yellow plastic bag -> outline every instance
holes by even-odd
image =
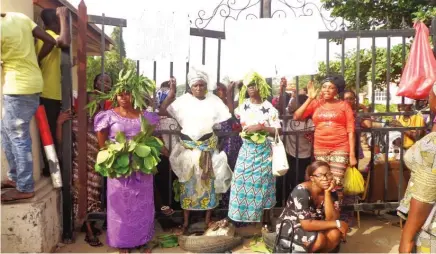
[[[363,193],[365,188],[364,180],[362,175],[355,167],[351,167],[346,170],[344,178],[344,186],[343,184],[344,189],[344,193],[348,195],[357,195]]]

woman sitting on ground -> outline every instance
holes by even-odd
[[[296,251],[317,252],[331,252],[339,247],[341,239],[345,240],[348,229],[348,224],[339,220],[339,204],[336,193],[331,191],[335,188],[335,182],[328,163],[321,161],[314,161],[307,169],[310,180],[296,186],[288,198],[286,206],[279,218],[277,224],[277,233],[280,233],[280,225],[283,220],[288,220],[292,221],[294,230],[293,244]],[[286,238],[292,231],[289,224],[283,223],[282,234],[282,240],[278,243],[284,248],[289,248],[290,242]]]

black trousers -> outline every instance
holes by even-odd
[[[60,100],[56,100],[44,98],[40,97],[40,105],[43,105],[45,109],[47,119],[54,144],[56,144],[56,135],[57,119],[60,113],[61,109],[61,102]],[[43,174],[45,176],[50,176],[49,165],[44,151],[43,154],[43,163],[44,161]],[[44,146],[41,141],[41,146],[43,152],[44,150]]]
[[[289,195],[292,191],[294,187],[301,183],[305,181],[305,175],[306,169],[310,164],[312,160],[311,157],[307,158],[298,158],[298,169],[297,166],[297,158],[290,155],[287,155],[289,166],[289,171],[283,176],[276,179],[276,197],[277,205],[284,206]]]

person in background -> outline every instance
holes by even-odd
[[[371,128],[372,126],[372,122],[370,118],[371,117],[364,117],[358,121],[357,120],[357,114],[359,111],[364,113],[368,113],[369,111],[367,107],[365,105],[361,104],[357,105],[356,102],[356,95],[354,91],[350,90],[346,90],[343,94],[343,97],[344,101],[348,102],[352,109],[354,114],[355,120],[355,124],[356,130],[360,130],[360,128]],[[363,159],[364,157],[362,146],[360,140],[360,132],[356,132],[356,139],[355,154],[357,154],[359,159]]]
[[[432,128],[431,132],[432,130],[432,132],[436,132],[436,116],[433,121]]]
[[[219,142],[221,146],[220,148],[226,153],[228,161],[229,166],[233,171],[235,167],[238,154],[239,150],[242,145],[242,140],[239,135],[234,136],[227,136],[220,139]],[[214,129],[217,131],[222,132],[228,134],[232,134],[232,132],[240,132],[242,128],[235,118],[233,117],[228,120],[224,122],[217,124]],[[217,86],[216,95],[225,103],[227,103],[227,88],[223,83],[218,83]],[[229,202],[230,191],[229,191],[221,196],[221,205],[227,209]]]
[[[405,164],[411,171],[411,176],[403,199],[402,199],[398,208],[398,215],[406,220],[402,233],[399,248],[399,253],[436,253],[435,243],[436,239],[436,173],[436,132],[433,131],[412,145],[405,154],[404,159]],[[436,112],[436,85],[434,85],[429,97],[430,110],[434,113]]]
[[[52,47],[49,51],[47,48],[43,50],[43,46],[44,44],[42,40],[37,40],[36,45],[36,53],[43,59],[38,59],[44,83],[44,87],[40,97],[40,105],[44,106],[48,123],[53,140],[55,140],[57,121],[61,108],[62,91],[61,76],[61,48],[69,48],[71,42],[68,21],[68,9],[65,7],[60,7],[56,9],[43,9],[41,12],[41,18],[44,24],[45,31],[51,36],[58,41],[58,47]],[[48,176],[50,175],[48,162],[44,152],[43,157],[45,167],[43,169],[43,175]]]
[[[1,13],[0,19],[1,41],[1,61],[3,62],[2,75],[3,117],[1,123],[1,141],[9,166],[7,180],[3,181],[1,185],[2,188],[14,188],[0,195],[2,202],[6,202],[32,198],[34,194],[33,165],[32,152],[32,140],[30,134],[30,122],[36,111],[39,105],[40,94],[43,89],[43,80],[41,72],[38,65],[38,58],[42,59],[41,55],[37,56],[35,52],[34,42],[34,38],[41,39],[44,43],[43,48],[46,49],[57,45],[57,41],[34,23],[30,18],[23,14],[12,12]]]
[[[162,83],[159,89],[156,93],[156,109],[160,109],[159,108],[168,95],[170,90],[170,85],[173,81],[176,85],[176,79],[173,77],[171,77],[169,81],[166,81]]]
[[[285,207],[276,224],[276,232],[285,238],[278,243],[287,249],[291,243],[289,240],[289,232],[294,231],[293,246],[295,251],[307,253],[323,253],[338,252],[341,240],[345,240],[348,230],[348,226],[346,222],[339,220],[339,204],[337,194],[333,191],[335,186],[335,182],[328,163],[321,161],[314,161],[307,169],[309,180],[300,184],[295,187],[289,196]],[[292,224],[288,223],[283,223],[283,227],[280,232],[280,226],[284,220],[289,220],[293,222],[294,228],[289,228]]]
[[[316,99],[318,90],[315,90],[313,83],[310,81],[307,87],[308,91],[308,100],[302,104],[300,108],[296,110],[293,116],[295,120],[303,120],[311,115],[315,126],[314,153],[316,160],[324,161],[328,163],[335,179],[340,203],[343,199],[343,193],[342,188],[345,171],[350,166],[355,166],[357,162],[355,154],[355,144],[356,140],[355,133],[355,121],[352,109],[348,103],[341,100],[337,97],[345,90],[345,81],[343,77],[334,75],[326,78],[322,83],[320,98]]]
[[[395,120],[390,123],[390,126],[397,127],[425,127],[425,122],[422,114],[414,114],[412,115],[403,115],[397,116]],[[423,130],[408,130],[404,132],[404,138],[403,145],[404,149],[409,149],[418,139],[424,135],[425,131]],[[398,104],[398,112],[404,112],[408,113],[413,112],[414,99],[404,98],[404,103]]]
[[[278,201],[280,202],[282,198],[286,198],[292,189],[299,184],[305,181],[306,170],[312,161],[313,132],[309,132],[307,133],[303,133],[286,135],[283,141],[287,155],[290,170],[285,176],[285,183],[283,187],[277,186],[277,193]],[[285,131],[313,131],[314,125],[311,119],[308,118],[302,121],[287,121],[284,126]],[[309,98],[305,95],[298,95],[298,102],[302,104]],[[291,114],[298,108],[294,103],[290,109]],[[285,188],[285,196],[282,195],[282,188]],[[298,155],[297,152],[297,137],[298,139]],[[298,161],[298,168],[297,165],[297,159]]]
[[[346,90],[343,94],[344,101],[348,103],[352,108],[355,120],[356,139],[355,146],[355,154],[358,155],[358,159],[363,159],[364,156],[361,139],[361,133],[360,128],[372,128],[372,123],[369,117],[363,117],[360,119],[358,119],[357,115],[359,111],[366,113],[369,113],[368,109],[365,105],[361,104],[357,105],[356,100],[356,93],[351,90]],[[352,226],[354,223],[354,210],[349,212],[343,212],[342,219],[348,222],[349,226]],[[357,197],[354,195],[345,195],[343,204],[354,204]],[[355,165],[358,167],[358,164]]]
[[[106,198],[102,196],[104,186],[103,177],[95,171],[95,166],[97,154],[99,150],[99,146],[96,134],[94,131],[93,126],[94,117],[88,115],[87,148],[87,169],[88,173],[87,192],[87,213],[100,212],[104,211],[104,205]],[[57,146],[62,148],[62,133],[63,125],[67,120],[72,120],[73,142],[73,210],[74,218],[77,219],[78,205],[78,179],[79,175],[78,158],[79,153],[78,148],[79,125],[74,111],[66,110],[59,114],[57,121],[56,136]],[[98,238],[102,231],[96,227],[94,221],[86,220],[82,228],[86,232],[85,241],[91,246],[98,247],[103,245]],[[112,83],[108,74],[98,74],[94,79],[94,91],[98,91],[106,93],[111,89]],[[93,93],[88,93],[88,100],[89,102],[93,100]],[[98,104],[97,112],[103,111]],[[76,221],[79,225],[84,222]],[[101,89],[103,84],[103,90]],[[62,151],[62,149],[57,150]]]

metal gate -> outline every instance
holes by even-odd
[[[345,73],[345,44],[348,39],[356,39],[356,52],[360,52],[361,46],[361,39],[368,38],[372,40],[371,53],[371,82],[375,85],[376,43],[376,38],[385,38],[387,51],[386,76],[385,83],[391,83],[390,71],[392,67],[391,58],[391,42],[393,38],[401,38],[403,68],[406,60],[406,39],[415,36],[415,30],[411,28],[374,30],[376,29],[347,31],[345,27],[345,20],[337,18],[331,18],[325,14],[325,8],[307,0],[297,1],[296,6],[292,6],[285,0],[244,0],[240,6],[236,0],[223,0],[209,13],[204,10],[200,10],[197,16],[191,19],[190,35],[202,38],[202,64],[207,64],[206,49],[206,39],[217,40],[217,58],[216,81],[220,83],[221,73],[222,40],[225,40],[225,28],[227,20],[270,18],[284,18],[288,16],[306,16],[319,15],[325,25],[326,31],[319,31],[319,40],[324,40],[326,49],[326,68],[328,73],[330,69],[330,49],[332,44],[337,43],[341,44],[340,75]],[[381,146],[386,162],[388,161],[388,146],[389,134],[392,130],[401,132],[401,139],[403,144],[404,132],[411,130],[427,130],[428,126],[420,128],[408,127],[380,127],[366,129],[356,128],[356,142],[360,142],[360,133],[368,133],[371,137],[369,169],[370,178],[374,178],[374,165],[375,145]],[[343,209],[359,211],[392,210],[396,208],[404,193],[406,184],[403,177],[399,177],[398,188],[398,197],[393,200],[388,200],[388,190],[390,174],[389,163],[384,162],[383,198],[377,202],[367,203],[362,202],[344,206]],[[374,90],[370,99],[371,111],[367,113],[357,113],[356,122],[364,117],[380,118],[414,114],[417,112],[403,113],[390,111],[390,88],[388,84],[385,91],[386,97],[386,113],[375,112],[375,95]],[[284,180],[277,178],[277,185],[282,191],[278,207],[283,207],[287,197],[291,190],[279,186],[284,184]],[[353,90],[360,91],[360,54],[357,54],[355,75],[356,83]],[[221,19],[223,31],[209,30],[208,25],[215,19]],[[431,33],[433,37],[433,47],[436,52],[436,18],[432,20]],[[293,135],[297,136],[304,135],[312,130],[284,132],[284,136]],[[179,132],[175,130],[177,126],[172,126],[169,130],[161,131],[162,134],[179,136]],[[153,65],[153,79],[157,81],[157,66],[162,66],[155,61]],[[398,175],[403,176],[406,171],[405,166],[400,162]],[[169,171],[168,182],[168,187],[172,189],[174,177]],[[175,205],[171,190],[166,203]],[[283,123],[287,124],[292,118],[288,115],[282,115]],[[231,135],[238,135],[238,133],[218,133],[219,138]],[[171,61],[170,66],[169,78],[174,75],[174,65]],[[298,76],[295,80],[296,91],[299,91],[300,84]],[[405,151],[401,143],[400,150],[401,159]],[[287,174],[298,174],[298,172],[291,169]],[[299,146],[297,137],[296,148],[296,154],[298,154]],[[272,3],[277,4],[279,8],[272,9]],[[189,62],[186,62],[186,75],[189,69]],[[421,114],[430,114],[430,111],[422,111]],[[271,85],[272,80],[268,77],[267,82]],[[296,165],[298,169],[299,160],[297,157]],[[356,103],[359,103],[358,95]]]

